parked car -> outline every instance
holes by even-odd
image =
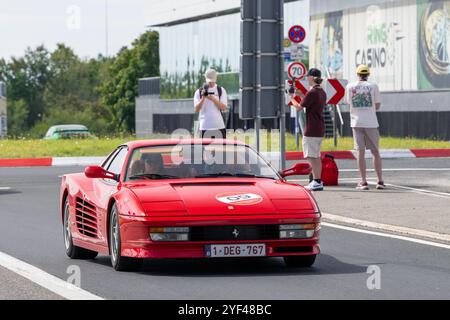
[[[47,132],[43,140],[49,140],[70,139],[95,139],[96,137],[91,133],[89,131],[87,127],[83,125],[59,125],[55,126],[52,126]]]

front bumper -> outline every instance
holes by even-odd
[[[266,257],[278,257],[310,255],[316,255],[320,253],[320,247],[319,243],[320,233],[320,227],[311,239],[269,240],[203,241],[189,242],[154,242],[150,240],[149,231],[149,227],[159,227],[164,226],[169,227],[223,226],[267,225],[320,223],[320,214],[309,214],[307,215],[285,215],[265,217],[258,216],[258,218],[250,216],[246,217],[214,217],[207,221],[204,217],[148,218],[139,218],[127,216],[120,216],[121,234],[122,256],[137,258],[157,258],[161,259],[182,258],[186,259],[195,258],[206,258],[206,245],[235,244],[251,244],[262,243],[266,244]]]

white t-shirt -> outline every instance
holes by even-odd
[[[381,98],[379,88],[377,85],[366,81],[358,81],[347,85],[345,100],[350,105],[351,123],[351,128],[378,128],[379,125],[376,113],[376,103],[381,103]]]
[[[201,131],[208,130],[218,130],[225,129],[225,125],[220,109],[211,101],[205,98],[205,100],[199,114],[200,129]],[[220,99],[220,102],[226,105],[228,104],[227,99],[227,95],[226,90],[222,87],[222,95]],[[200,90],[196,90],[194,98],[194,108],[201,100],[200,94]],[[219,100],[219,96],[217,86],[209,89],[210,94],[214,92],[214,96]]]

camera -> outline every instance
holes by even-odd
[[[296,80],[294,77],[292,80],[292,84],[290,85],[288,90],[285,92],[292,96],[293,95],[296,93],[296,85],[295,87]]]
[[[212,95],[215,93],[210,93],[209,90],[209,86],[208,84],[204,84],[202,92],[202,96],[205,97],[209,97],[207,96]]]

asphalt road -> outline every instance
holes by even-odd
[[[61,300],[62,298],[46,289],[4,268],[0,267],[0,300]]]
[[[2,168],[0,172],[0,251],[33,265],[63,280],[69,278],[68,267],[75,265],[81,269],[81,288],[106,299],[420,299],[450,299],[450,257],[448,249],[328,227],[324,227],[322,233],[322,254],[312,269],[306,270],[285,268],[282,259],[185,261],[166,260],[162,261],[147,261],[142,271],[137,273],[117,273],[110,268],[109,258],[102,256],[92,261],[72,261],[65,257],[58,203],[59,176],[66,173],[79,171],[83,168],[34,168],[8,169]],[[418,185],[449,193],[449,185],[439,183],[450,171],[424,171],[424,177],[416,173],[406,172],[388,173],[404,185]],[[13,274],[0,268],[0,295],[13,291],[15,297],[25,290],[30,293],[21,298],[55,298],[44,290],[34,290],[34,285],[25,285]],[[450,168],[449,159],[431,160],[385,160],[386,168]],[[367,281],[370,276],[367,271],[370,266],[376,266],[380,269],[381,289],[368,290]],[[355,161],[339,163],[342,169],[354,169]],[[355,172],[343,172],[344,178],[352,178]],[[5,285],[12,289],[5,290]]]

